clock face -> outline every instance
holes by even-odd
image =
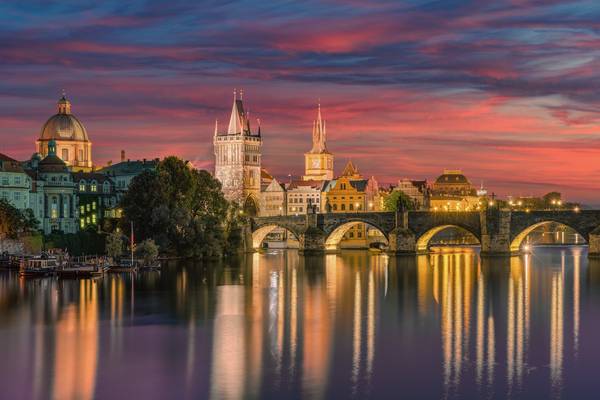
[[[320,163],[319,160],[320,159],[312,159],[312,168],[319,168]]]

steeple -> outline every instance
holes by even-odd
[[[317,119],[313,122],[312,142],[312,146],[311,153],[322,153],[327,152],[326,143],[326,127],[325,122],[322,118],[320,100],[318,104],[318,108]]]

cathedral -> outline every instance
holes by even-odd
[[[50,141],[54,140],[56,147],[55,155],[67,164],[73,171],[91,171],[93,166],[92,159],[92,144],[89,138],[86,130],[82,123],[72,114],[70,102],[64,93],[57,103],[58,108],[57,113],[48,119],[46,123],[42,127],[39,138],[36,142],[36,150],[42,157],[46,157],[49,153],[49,145]]]
[[[305,154],[305,174],[303,177],[303,181],[314,180],[320,181],[323,180],[329,180],[333,179],[333,154],[328,151],[326,145],[326,125],[321,115],[321,108],[319,103],[318,107],[317,120],[313,122],[312,137],[312,147],[310,151]]]
[[[215,157],[215,178],[221,182],[224,195],[228,200],[238,202],[249,215],[258,215],[261,184],[261,154],[262,138],[259,124],[256,132],[252,132],[248,114],[244,109],[241,91],[239,99],[235,91],[231,114],[227,131],[219,132],[218,122],[215,122],[215,127],[213,141]]]

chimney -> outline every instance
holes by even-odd
[[[121,162],[124,162],[126,158],[125,155],[125,150],[121,150]]]

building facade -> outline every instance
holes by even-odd
[[[0,154],[0,199],[6,200],[16,208],[23,211],[30,208],[31,179],[19,162],[3,154]]]
[[[228,129],[224,132],[219,132],[218,122],[215,123],[213,142],[215,158],[215,178],[221,182],[224,195],[229,201],[234,201],[243,206],[247,213],[253,215],[258,215],[260,199],[261,171],[261,152],[262,142],[260,125],[255,133],[252,132],[248,115],[243,106],[242,98],[238,98],[234,92],[234,99]]]
[[[78,231],[77,212],[77,200],[71,172],[65,162],[56,155],[56,143],[51,139],[48,143],[48,155],[38,162],[39,157],[36,153],[27,164],[28,172],[36,181],[35,186],[35,196],[38,196],[37,203],[41,205],[36,216],[40,223],[40,227],[45,234],[55,232],[74,233]]]
[[[90,171],[93,165],[92,158],[92,145],[84,125],[71,113],[71,104],[64,94],[59,100],[57,105],[58,109],[57,113],[49,118],[43,126],[36,144],[36,150],[42,157],[46,157],[49,153],[49,142],[54,139],[56,146],[56,156],[66,163],[72,170],[76,171],[81,170],[86,171]]]
[[[321,212],[321,195],[324,187],[328,181],[315,181],[300,180],[291,182],[288,186],[286,194],[287,210],[287,215],[298,215],[310,213],[313,210],[317,213]]]
[[[321,108],[319,103],[318,108],[317,119],[313,122],[312,137],[312,147],[310,151],[305,154],[305,173],[302,180],[331,180],[334,176],[334,172],[333,168],[334,160],[333,154],[328,151],[326,145],[326,122],[322,119],[321,112]]]
[[[287,215],[286,194],[285,187],[278,182],[274,177],[265,189],[261,192],[260,211],[260,216],[272,216]]]
[[[480,199],[475,188],[463,173],[459,170],[444,170],[444,173],[437,178],[432,186],[430,201],[430,209],[434,211],[472,211],[480,209]]]
[[[428,210],[429,208],[430,193],[427,181],[425,180],[411,180],[407,178],[403,178],[398,181],[398,185],[392,190],[398,190],[402,192],[408,196],[412,201],[414,203],[417,210]]]
[[[75,172],[73,176],[77,198],[77,202],[79,222],[79,229],[90,229],[106,231],[111,231],[116,227],[118,219],[121,217],[121,212],[118,207],[118,198],[115,183],[109,176],[98,172]]]

